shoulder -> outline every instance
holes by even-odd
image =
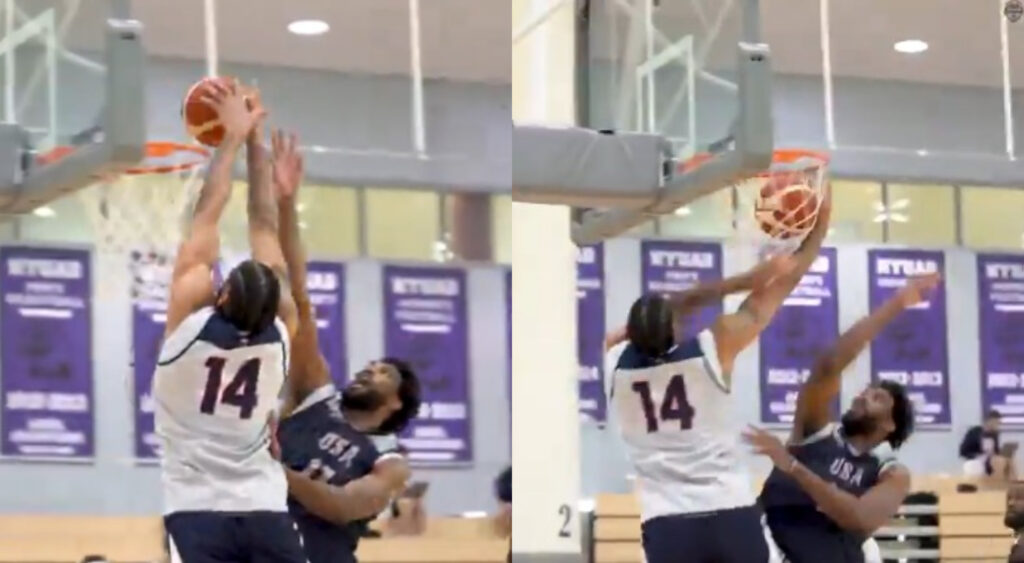
[[[210,307],[202,307],[184,318],[175,328],[166,335],[158,359],[158,365],[166,365],[172,363],[186,353],[194,343],[202,339],[203,334],[214,315],[214,309]]]
[[[839,424],[831,422],[826,424],[822,428],[797,440],[791,439],[788,445],[797,447],[806,446],[821,443],[825,443],[830,440],[837,443],[842,441],[839,431]]]

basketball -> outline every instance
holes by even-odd
[[[190,136],[203,145],[210,147],[218,147],[224,139],[225,131],[221,124],[216,110],[202,99],[211,93],[211,86],[215,81],[224,84],[230,84],[234,79],[223,77],[208,77],[200,80],[191,86],[185,96],[182,108],[182,115],[186,130]]]
[[[786,239],[804,236],[814,226],[819,204],[817,193],[806,181],[801,173],[772,175],[760,189],[755,207],[755,216],[762,232],[774,238]]]

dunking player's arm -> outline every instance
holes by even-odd
[[[281,290],[278,314],[287,327],[290,336],[294,338],[297,326],[297,316],[293,299],[289,290],[289,281],[284,257],[279,239],[278,210],[272,178],[270,158],[262,142],[263,122],[262,116],[246,137],[247,152],[248,192],[247,212],[248,216],[248,237],[253,259],[270,267],[278,277]],[[260,103],[257,90],[250,91],[249,101],[265,116]]]
[[[778,276],[769,283],[753,291],[742,303],[736,312],[720,316],[711,327],[716,340],[718,357],[726,384],[730,384],[733,363],[737,355],[753,342],[764,329],[817,257],[823,241],[827,234],[831,216],[831,188],[828,188],[824,201],[821,203],[816,223],[799,248],[793,255],[794,265],[787,274]]]
[[[216,109],[225,131],[225,136],[209,165],[204,183],[198,196],[189,226],[177,253],[172,278],[165,334],[173,332],[185,318],[200,307],[213,302],[213,290],[212,270],[219,257],[219,243],[218,224],[230,197],[232,166],[239,150],[258,120],[263,118],[260,110],[250,112],[243,97],[234,84],[227,85],[214,81],[210,83],[211,93],[204,101]]]
[[[289,371],[289,406],[284,409],[285,414],[311,392],[331,381],[327,365],[319,350],[315,314],[306,289],[306,257],[302,245],[295,206],[297,190],[302,180],[303,160],[296,150],[296,140],[294,136],[285,137],[280,131],[273,133],[274,168],[273,179],[279,196],[280,244],[292,284],[291,290],[297,310],[298,329],[292,344],[292,355]],[[286,468],[290,494],[311,513],[323,519],[340,525],[352,521],[368,518],[380,513],[396,493],[401,491],[410,475],[408,464],[401,455],[388,454],[379,458],[370,474],[338,487],[312,479],[300,472]]]
[[[859,497],[849,494],[823,479],[797,461],[777,438],[766,432],[754,429],[746,436],[759,452],[768,455],[779,469],[788,474],[814,501],[818,508],[842,528],[868,536],[891,519],[909,492],[910,474],[906,467],[896,464],[890,465],[880,477],[876,485]],[[829,404],[839,391],[841,373],[879,332],[905,309],[921,301],[924,294],[934,288],[939,279],[936,274],[907,281],[907,285],[879,308],[847,330],[814,366],[810,377],[801,390],[798,398],[793,437],[798,440],[825,426],[829,417]]]
[[[683,318],[706,306],[722,300],[725,296],[740,292],[756,290],[770,283],[776,278],[788,274],[795,264],[794,260],[789,256],[780,256],[760,263],[747,272],[720,280],[706,281],[684,291],[675,293],[670,296],[670,303],[676,318]],[[628,338],[626,327],[608,333],[605,340],[605,350],[609,349]]]

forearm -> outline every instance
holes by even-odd
[[[721,300],[726,296],[735,293],[753,289],[755,280],[754,271],[753,271],[723,279],[701,283],[691,289],[672,295],[673,308],[677,314],[701,308]]]
[[[858,498],[842,490],[818,476],[799,462],[795,462],[788,475],[795,480],[802,490],[810,496],[819,510],[844,529],[857,532],[866,532],[866,527],[859,514]]]
[[[354,521],[372,517],[380,513],[386,506],[391,497],[391,491],[371,485],[363,478],[352,481],[341,487],[336,487],[310,478],[291,469],[286,469],[289,492],[302,506],[319,517],[339,525]]]
[[[301,240],[299,222],[294,200],[290,199],[283,199],[279,205],[279,239],[291,282],[293,295],[297,303],[301,306],[303,302],[308,302],[306,286],[307,269],[305,252]]]
[[[216,151],[208,166],[204,181],[197,198],[192,214],[192,222],[204,221],[214,224],[218,222],[230,198],[231,192],[233,165],[241,144],[240,140],[226,137]]]
[[[860,354],[867,345],[873,339],[904,310],[903,304],[895,298],[889,300],[869,315],[863,318],[843,333],[828,352],[819,360],[829,365],[829,369],[824,371],[839,374]]]
[[[251,135],[247,141],[247,164],[249,185],[247,210],[248,212],[250,237],[257,233],[272,233],[276,238],[278,231],[278,212],[273,189],[270,168],[269,156],[260,139]]]

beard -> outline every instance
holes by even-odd
[[[841,417],[841,423],[843,431],[846,436],[863,436],[873,433],[876,427],[875,421],[866,415],[859,415],[849,411]]]
[[[375,389],[364,384],[355,383],[347,386],[342,392],[342,405],[344,408],[358,411],[372,411],[377,409],[385,404],[385,397]]]

